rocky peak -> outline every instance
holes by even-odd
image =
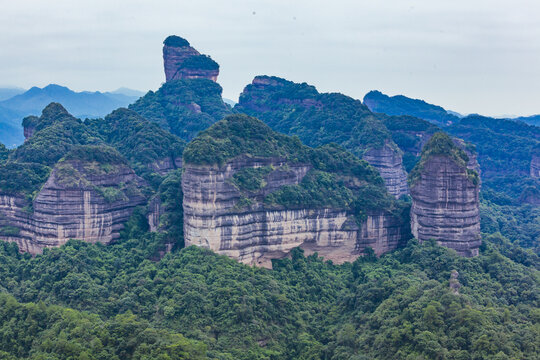
[[[298,138],[279,134],[257,119],[243,115],[232,115],[215,124],[192,141],[184,152],[184,173],[182,178],[185,244],[203,246],[249,264],[271,266],[271,259],[286,256],[292,248],[300,246],[309,253],[315,252],[338,263],[355,259],[368,247],[381,254],[397,247],[407,238],[403,220],[388,211],[397,203],[385,190],[383,181],[372,167],[337,146],[329,145],[314,149],[301,144]],[[365,202],[366,197],[375,200]]]
[[[34,254],[39,253],[46,247],[60,246],[70,239],[77,239],[89,242],[108,243],[119,237],[119,232],[136,207],[145,203],[147,198],[145,191],[147,185],[145,181],[136,175],[123,158],[116,150],[103,145],[101,146],[76,146],[60,161],[56,164],[46,182],[41,187],[32,201],[20,194],[0,193],[0,228],[10,228],[14,230],[7,234],[0,233],[0,240],[17,242],[20,250]]]
[[[456,250],[460,255],[469,256],[477,255],[480,244],[479,193],[480,179],[478,174],[467,167],[469,159],[465,152],[458,147],[447,134],[440,132],[434,135],[423,148],[421,160],[411,172],[409,177],[412,200],[411,215],[411,228],[413,235],[421,242],[434,238],[440,245]]]
[[[172,35],[166,38],[164,42],[163,52],[164,64],[164,68],[167,82],[173,80],[184,79],[203,78],[211,80],[215,82],[219,74],[219,65],[207,55],[201,55],[197,50],[190,46],[188,41],[180,37]]]

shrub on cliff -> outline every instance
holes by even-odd
[[[409,181],[412,185],[420,179],[424,167],[429,159],[436,156],[440,156],[449,158],[459,166],[465,168],[467,175],[474,184],[478,184],[478,175],[474,170],[466,169],[469,159],[465,151],[456,146],[448,134],[441,132],[437,132],[429,140],[422,150],[421,160],[418,162],[409,175]]]
[[[213,60],[210,56],[204,55],[198,55],[189,57],[182,62],[180,66],[181,69],[196,70],[219,70],[219,64]]]

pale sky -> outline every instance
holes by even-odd
[[[200,52],[211,55],[221,66],[218,82],[224,87],[224,96],[234,100],[256,74],[277,75],[294,81],[314,84],[321,92],[339,92],[360,99],[370,90],[376,89],[391,95],[401,94],[433,103],[458,112],[491,115],[527,115],[540,113],[540,0],[384,0],[280,1],[215,0],[171,1],[58,0],[52,1],[0,0],[0,86],[39,87],[52,83],[64,85],[76,90],[112,90],[123,86],[145,91],[157,89],[164,80],[162,57],[162,42],[167,35],[174,34],[184,37]]]

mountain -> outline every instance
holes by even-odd
[[[34,87],[23,93],[0,102],[0,126],[3,125],[7,129],[0,133],[0,142],[12,147],[21,143],[23,139],[23,133],[21,125],[21,119],[29,115],[39,115],[44,107],[53,102],[61,103],[67,110],[75,116],[83,118],[87,117],[92,118],[104,116],[117,108],[126,106],[138,99],[139,95],[127,95],[121,92],[110,93],[92,92],[85,91],[81,92],[75,92],[66,87],[52,84],[42,88]]]
[[[25,92],[25,89],[14,87],[9,87],[7,88],[0,88],[0,101],[1,101],[5,100],[22,93]]]
[[[296,138],[275,132],[258,119],[241,114],[229,116],[199,134],[186,148],[184,155],[184,169],[182,185],[184,197],[184,233],[186,245],[195,245],[209,248],[220,254],[225,254],[247,264],[272,267],[272,259],[287,256],[292,248],[300,247],[310,254],[315,252],[337,263],[354,260],[369,247],[379,255],[403,245],[408,241],[408,208],[406,203],[397,202],[385,189],[383,180],[374,168],[336,145],[327,145],[313,149],[304,145]]]
[[[319,93],[315,87],[306,83],[295,83],[279,77],[261,75],[254,78],[251,84],[245,87],[234,110],[238,112],[242,112],[261,119],[274,130],[290,135],[297,135],[306,145],[315,146],[336,143],[363,159],[378,169],[392,195],[399,197],[407,192],[406,176],[402,163],[402,156],[389,131],[382,122],[380,117],[373,113],[360,101],[339,93]]]
[[[178,36],[169,36],[164,42],[163,50],[164,68],[166,82],[155,92],[151,91],[128,107],[148,120],[155,122],[165,129],[187,141],[191,140],[199,133],[232,112],[231,106],[225,103],[222,97],[222,88],[217,82],[219,71],[219,65],[208,56],[200,54],[195,48],[191,47],[188,41]]]
[[[417,99],[413,99],[400,95],[390,97],[378,91],[371,91],[366,94],[363,100],[364,104],[372,111],[378,113],[384,113],[388,115],[405,115],[414,116],[431,122],[437,125],[447,125],[456,122],[459,118],[441,107],[427,103],[425,101]]]
[[[522,117],[517,117],[512,119],[512,120],[519,121],[532,125],[540,127],[540,115],[532,115],[534,116]]]
[[[540,150],[538,128],[516,121],[469,116],[449,125],[436,125],[414,116],[373,113],[360,101],[341,94],[319,93],[312,85],[259,75],[247,86],[234,110],[223,101],[214,63],[196,53],[186,40],[173,35],[165,40],[166,83],[157,91],[150,91],[129,108],[118,108],[103,117],[78,119],[59,103],[50,103],[37,115],[26,116],[22,122],[26,141],[12,150],[0,145],[0,359],[26,359],[185,359],[365,360],[418,359],[539,359],[540,283],[540,212],[539,203]],[[408,193],[398,197],[390,192],[405,175],[408,168]]]

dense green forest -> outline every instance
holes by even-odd
[[[381,148],[386,142],[394,146],[390,133],[376,116],[360,101],[339,93],[319,93],[314,86],[303,83],[296,83],[277,77],[260,76],[256,77],[272,84],[263,88],[253,84],[246,86],[234,110],[254,116],[262,120],[274,130],[285,134],[298,136],[303,143],[309,146],[318,146],[330,143],[337,143],[358,156],[362,156],[365,151],[372,148]]]
[[[221,97],[222,89],[220,85],[210,80],[204,79],[183,79],[170,81],[162,85],[160,89],[155,92],[151,91],[134,103],[129,108],[149,120],[158,124],[163,128],[187,141],[193,139],[196,135],[231,112],[230,107],[224,103]]]
[[[540,353],[539,320],[539,257],[514,246],[498,234],[486,236],[479,257],[465,258],[432,243],[419,244],[412,241],[404,248],[378,258],[368,255],[351,263],[337,266],[316,256],[304,257],[301,250],[293,250],[290,259],[274,260],[273,270],[250,267],[203,249],[192,247],[168,253],[158,262],[155,257],[161,245],[161,236],[149,233],[108,246],[72,241],[60,248],[51,249],[36,257],[20,254],[14,244],[0,242],[0,289],[12,295],[0,295],[0,349],[6,358],[88,359],[125,358],[194,359],[207,357],[218,359],[537,359]],[[449,286],[451,270],[459,271],[459,289],[457,294]],[[137,221],[132,221],[128,233],[137,233]]]

